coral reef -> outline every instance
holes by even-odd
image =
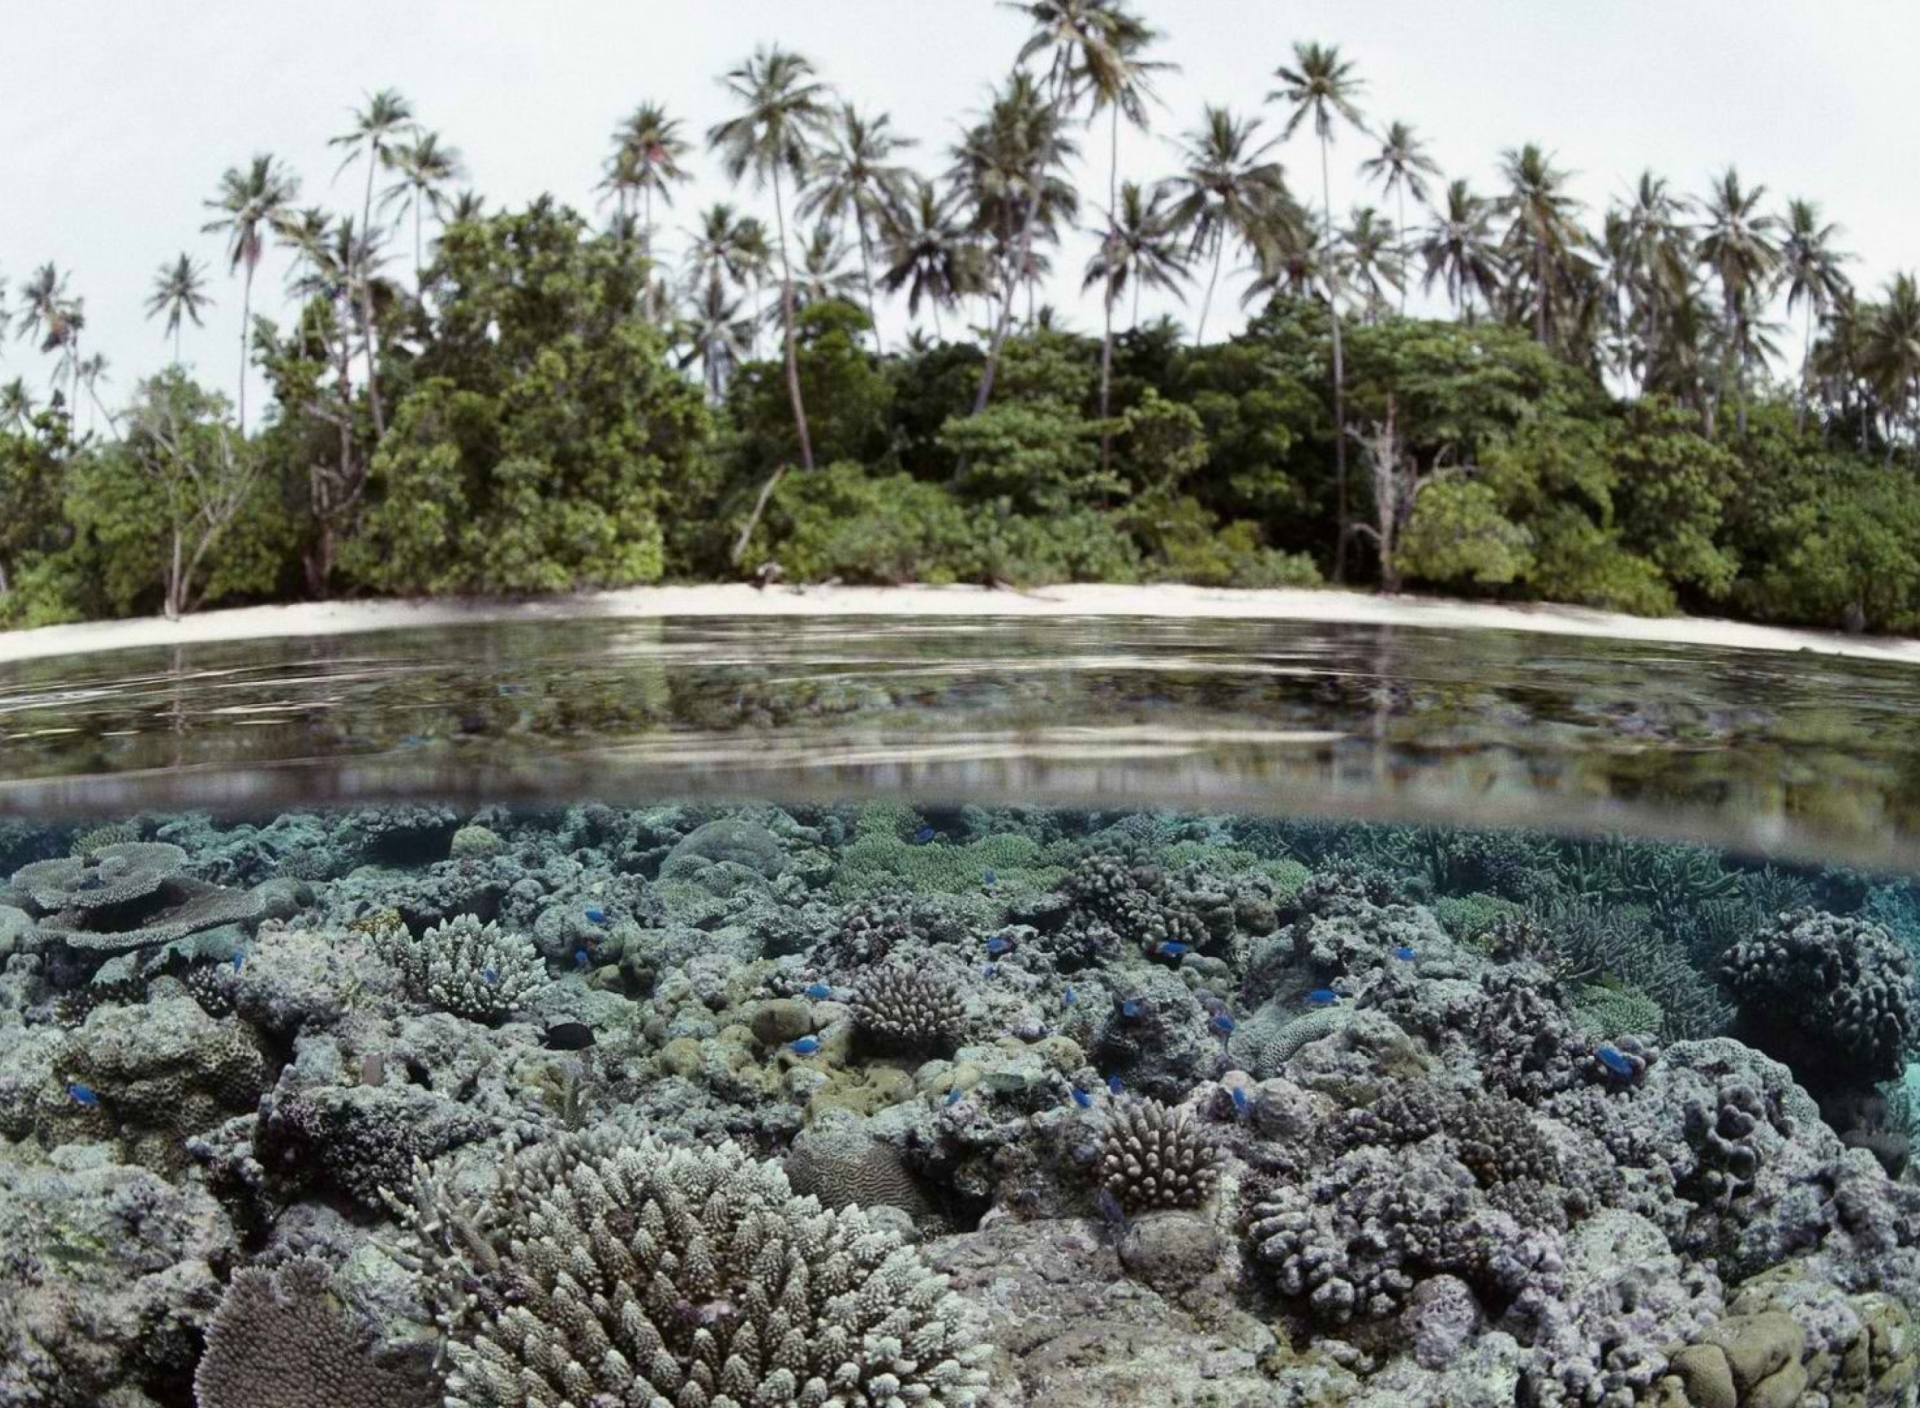
[[[1160,1208],[1195,1208],[1207,1201],[1217,1184],[1219,1151],[1212,1139],[1192,1122],[1185,1112],[1170,1111],[1157,1101],[1147,1100],[1123,1106],[1112,1115],[1102,1145],[1100,1168],[1102,1182],[1126,1211],[1139,1211]]]
[[[400,924],[387,924],[374,928],[372,936],[376,950],[399,969],[416,999],[480,1022],[497,1021],[527,1006],[550,982],[543,960],[529,939],[466,914],[429,928],[416,939]]]
[[[900,965],[887,965],[861,980],[850,1002],[861,1039],[877,1051],[932,1055],[953,1048],[964,1016],[958,988],[946,978]]]

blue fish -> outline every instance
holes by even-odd
[[[1065,988],[1063,995],[1063,1004],[1067,1006],[1071,1006],[1075,1005],[1077,998],[1074,989],[1070,986]]]
[[[1095,1195],[1095,1205],[1103,1219],[1111,1226],[1121,1231],[1127,1228],[1127,1220],[1124,1210],[1115,1196],[1108,1187],[1102,1186]]]
[[[943,1106],[950,1108],[959,1102],[963,1094],[962,1089],[956,1086],[949,1091],[943,1102]]]
[[[1230,1093],[1236,1112],[1241,1115],[1248,1113],[1250,1106],[1249,1098],[1244,1087],[1240,1085],[1230,1086]]]
[[[1329,988],[1316,988],[1307,995],[1307,1001],[1312,1005],[1318,1007],[1325,1007],[1339,1002],[1340,994]]]
[[[483,968],[482,973],[483,980],[490,985],[496,983],[498,979],[497,970],[490,966]]]
[[[826,982],[814,982],[806,987],[804,996],[814,1000],[823,1000],[829,998],[832,993],[831,987]]]
[[[1179,941],[1165,941],[1159,947],[1159,951],[1162,955],[1176,959],[1185,955],[1190,949],[1190,945]]]
[[[991,868],[984,871],[982,878],[984,886],[991,888],[997,884],[997,877],[995,873]]]
[[[1074,1104],[1082,1108],[1090,1108],[1093,1104],[1093,1096],[1076,1085],[1070,1088]]]
[[[1404,961],[1412,961],[1416,956],[1416,950],[1404,945],[1395,947],[1392,952],[1394,958]]]
[[[1012,941],[1002,936],[997,935],[987,940],[986,949],[989,954],[997,956],[1009,952],[1013,947]]]
[[[67,1090],[71,1098],[78,1104],[87,1108],[97,1108],[99,1103],[99,1096],[93,1089],[86,1085],[77,1082],[68,1084]]]
[[[1631,1078],[1634,1072],[1633,1064],[1628,1057],[1613,1046],[1603,1045],[1596,1050],[1595,1056],[1611,1073],[1622,1078]]]
[[[808,1035],[798,1039],[790,1043],[790,1049],[801,1056],[809,1056],[819,1051],[822,1044],[816,1036]]]
[[[937,833],[931,825],[923,824],[915,833],[913,839],[916,844],[925,844],[933,840]]]
[[[1120,1005],[1121,1015],[1125,1018],[1131,1019],[1139,1016],[1141,1011],[1141,1005],[1137,999],[1123,999]]]
[[[245,960],[245,954],[243,950],[234,952],[230,960],[232,970],[236,973],[242,972]]]
[[[999,971],[998,963],[988,962],[983,967],[982,971],[984,976],[988,978],[998,977]]]
[[[1236,1025],[1233,1018],[1225,1011],[1213,1014],[1210,1023],[1214,1030],[1224,1035],[1232,1033]]]
[[[604,925],[607,921],[607,916],[604,910],[596,906],[589,906],[584,911],[586,919],[597,925]]]
[[[1124,1085],[1120,1077],[1116,1075],[1111,1075],[1106,1078],[1107,1086],[1111,1095],[1118,1096],[1124,1092]]]
[[[590,956],[588,950],[583,947],[575,951],[573,956],[576,967],[583,970],[590,965]]]

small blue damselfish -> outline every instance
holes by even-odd
[[[1074,989],[1070,986],[1065,988],[1063,995],[1063,1004],[1067,1006],[1071,1006],[1075,1005],[1077,998]]]
[[[1234,1030],[1236,1025],[1233,1018],[1225,1012],[1216,1012],[1212,1017],[1210,1023],[1214,1030],[1222,1034],[1231,1034]]]
[[[483,968],[482,973],[483,980],[490,985],[496,983],[498,979],[497,970],[491,966]]]
[[[244,950],[238,950],[232,956],[230,961],[232,969],[235,973],[241,972],[245,962],[245,955]]]
[[[1142,1005],[1135,999],[1123,999],[1120,1005],[1122,1016],[1126,1018],[1134,1018],[1140,1015]]]
[[[1089,1093],[1077,1086],[1072,1086],[1071,1091],[1072,1099],[1075,1105],[1084,1108],[1090,1108],[1093,1104],[1093,1098]]]
[[[1328,988],[1316,988],[1307,994],[1307,1001],[1312,1005],[1318,1007],[1325,1007],[1338,1003],[1340,995],[1335,990]]]
[[[1603,1045],[1596,1050],[1596,1057],[1613,1075],[1624,1078],[1630,1078],[1634,1072],[1633,1064],[1628,1057],[1613,1046]]]
[[[987,940],[986,949],[989,954],[997,956],[1009,952],[1013,946],[1012,941],[1002,936],[996,935]]]
[[[1408,946],[1402,945],[1394,948],[1392,952],[1395,958],[1404,961],[1412,961],[1416,956],[1416,950]]]
[[[1110,1093],[1115,1096],[1121,1095],[1124,1091],[1124,1085],[1120,1077],[1116,1075],[1111,1075],[1106,1078],[1106,1083]]]
[[[933,840],[937,833],[931,825],[923,824],[915,833],[913,839],[916,844],[925,844]]]
[[[589,906],[584,911],[586,919],[597,925],[604,925],[607,921],[607,915],[603,909],[593,906]]]
[[[1244,1086],[1236,1085],[1230,1086],[1230,1093],[1236,1112],[1242,1115],[1246,1114],[1250,1107],[1250,1101]]]
[[[943,1102],[944,1107],[951,1107],[959,1102],[962,1097],[963,1092],[960,1088],[956,1086],[949,1091]]]
[[[830,997],[832,993],[831,986],[824,982],[814,982],[806,987],[805,994],[809,999],[818,1000],[823,1000]]]
[[[994,887],[997,883],[997,877],[994,871],[989,868],[984,871],[982,878],[983,885],[988,888]]]
[[[93,1089],[86,1085],[75,1082],[68,1085],[67,1090],[72,1099],[77,1103],[88,1108],[96,1108],[99,1103],[99,1097]]]
[[[801,1056],[809,1056],[819,1051],[822,1044],[817,1037],[810,1035],[800,1038],[790,1043],[790,1049]]]
[[[586,948],[579,948],[573,954],[575,966],[580,969],[586,969],[590,963],[590,956]]]

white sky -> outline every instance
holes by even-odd
[[[170,358],[170,345],[143,311],[156,268],[184,248],[209,261],[218,305],[184,349],[203,378],[230,387],[237,361],[239,284],[226,278],[220,237],[199,232],[222,169],[267,150],[303,175],[303,201],[358,210],[357,175],[333,179],[338,154],[325,146],[367,89],[398,86],[423,122],[459,148],[489,206],[518,205],[545,189],[590,213],[610,130],[640,100],[661,101],[698,135],[729,112],[716,77],[766,40],[805,52],[842,94],[922,140],[916,163],[937,171],[959,126],[1007,67],[1025,30],[1022,17],[984,0],[347,0],[301,7],[247,0],[7,4],[0,95],[0,273],[12,288],[52,258],[87,304],[86,350],[108,356],[110,405]],[[1172,164],[1165,137],[1195,124],[1203,100],[1256,107],[1297,39],[1337,42],[1360,67],[1369,119],[1413,121],[1444,170],[1490,191],[1499,150],[1535,139],[1577,174],[1576,191],[1596,209],[1650,165],[1694,191],[1730,159],[1775,197],[1812,196],[1844,227],[1857,281],[1870,287],[1914,261],[1920,211],[1912,56],[1920,51],[1920,8],[1897,0],[1606,0],[1470,0],[1141,0],[1180,73],[1163,76],[1153,135],[1123,134],[1122,174],[1152,180]],[[705,153],[664,224],[663,252],[675,253],[697,207],[732,194]],[[1076,294],[1090,238],[1070,246],[1053,295],[1080,328],[1098,328],[1097,300]],[[1333,154],[1336,209],[1366,194],[1354,172],[1366,139],[1348,136]],[[1319,173],[1305,129],[1281,154],[1297,191],[1314,197]],[[52,365],[11,339],[0,350],[0,378],[21,374],[44,387]],[[256,283],[256,307],[279,314],[284,255],[272,255]],[[1106,141],[1089,136],[1088,198],[1103,206]],[[1209,331],[1238,321],[1236,291],[1222,291]],[[411,266],[410,233],[395,244],[395,274]]]

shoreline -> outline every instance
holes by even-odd
[[[1024,590],[953,586],[764,588],[739,583],[635,588],[523,600],[468,598],[304,603],[227,609],[193,614],[174,623],[159,617],[85,623],[0,633],[0,664],[151,647],[496,623],[628,618],[1035,617],[1201,618],[1445,629],[1490,629],[1646,643],[1811,653],[1920,666],[1920,640],[1872,638],[1703,617],[1646,618],[1579,607],[1539,603],[1509,605],[1326,589],[1237,590],[1166,584],[1139,586],[1079,584]]]

